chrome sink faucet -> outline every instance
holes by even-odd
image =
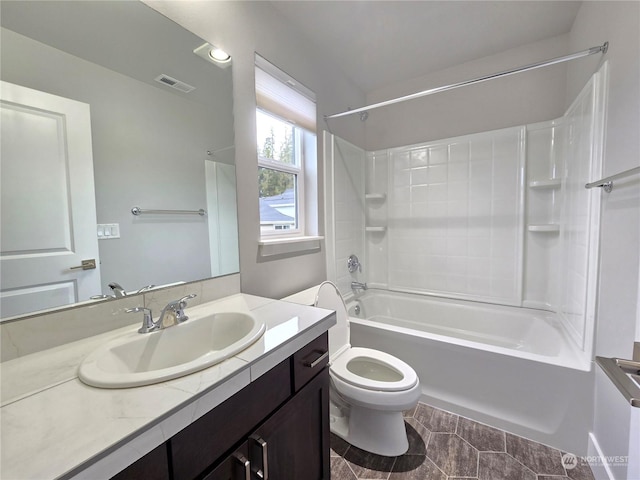
[[[115,282],[108,283],[108,286],[113,293],[112,295],[102,294],[94,295],[89,298],[91,299],[96,299],[119,298],[127,297],[127,293],[121,285]]]
[[[127,294],[123,287],[119,284],[115,282],[113,282],[108,284],[108,286],[112,291],[115,298],[121,298],[127,296]]]
[[[185,321],[190,318],[183,312],[187,305],[187,300],[196,297],[196,294],[190,294],[178,300],[169,302],[163,309],[157,321],[153,321],[151,309],[143,307],[136,307],[125,310],[126,313],[143,312],[144,314],[143,323],[142,327],[137,331],[140,333],[149,333],[176,325]],[[173,318],[172,322],[167,324],[166,319]]]
[[[92,296],[89,298],[93,300],[97,299],[122,298],[129,295],[121,285],[115,282],[113,282],[108,284],[108,286],[112,291],[114,295],[101,294]],[[138,294],[150,290],[156,286],[151,284],[138,289],[134,294]]]

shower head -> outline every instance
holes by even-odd
[[[370,114],[366,111],[362,112],[360,112],[359,116],[361,121],[366,121],[368,119],[369,115]]]

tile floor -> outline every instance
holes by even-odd
[[[421,403],[414,410],[404,413],[410,446],[407,453],[398,457],[385,457],[369,453],[350,445],[335,435],[331,434],[331,480],[513,480],[594,480],[588,464],[580,464],[573,468],[564,468],[562,461],[563,452]]]

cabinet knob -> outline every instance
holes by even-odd
[[[256,468],[252,470],[256,477],[261,480],[268,480],[268,455],[267,442],[255,433],[248,438],[253,442],[250,445],[250,458],[254,459],[251,453],[254,449],[259,449],[259,457],[261,457],[262,468]]]

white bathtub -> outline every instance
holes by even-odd
[[[351,343],[355,346],[366,346],[388,352],[409,363],[418,373],[423,391],[424,402],[566,451],[586,455],[589,426],[591,422],[593,373],[590,360],[586,359],[548,312],[370,289],[347,303],[351,322]],[[361,310],[356,315],[356,305]]]

